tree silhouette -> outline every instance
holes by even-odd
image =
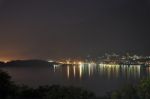
[[[144,79],[139,82],[136,86],[131,84],[127,85],[122,88],[117,90],[118,91],[113,91],[108,94],[110,95],[106,95],[102,97],[97,97],[91,92],[84,90],[84,89],[71,86],[61,86],[57,85],[47,86],[40,86],[37,88],[31,88],[27,86],[19,86],[15,84],[11,81],[11,77],[5,72],[1,70],[0,71],[0,99],[150,99],[150,79]]]

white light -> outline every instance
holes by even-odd
[[[51,60],[48,60],[49,63],[50,61],[50,63],[55,61]]]
[[[67,75],[68,79],[70,75],[70,69],[68,65],[67,67]]]

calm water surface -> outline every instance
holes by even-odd
[[[94,92],[98,95],[102,95],[109,91],[119,88],[125,84],[132,83],[134,84],[138,82],[139,80],[140,79],[146,77],[150,77],[150,67],[147,67],[139,65],[120,65],[98,64],[100,65],[92,64],[79,64],[81,65],[77,65],[55,66],[57,65],[46,67],[35,67],[37,66],[29,67],[9,67],[1,68],[6,71],[12,76],[12,80],[16,82],[18,84],[23,84],[28,85],[32,87],[36,87],[40,85],[51,85],[56,84],[68,86],[69,85],[70,86],[71,85],[81,87],[90,90]]]

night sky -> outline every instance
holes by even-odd
[[[146,55],[150,55],[150,0],[0,0],[0,60],[9,59],[7,60],[14,59],[44,59],[51,58],[55,59],[60,58],[65,58],[72,57],[70,58],[79,57],[83,57],[89,55],[100,55],[106,52],[117,52],[117,53],[129,51],[134,51],[134,52]]]

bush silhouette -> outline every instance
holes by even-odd
[[[0,71],[0,99],[95,99],[95,98],[94,94],[83,89],[74,87],[63,87],[58,85],[46,86],[41,86],[35,89],[34,88],[30,88],[27,86],[20,86],[16,85],[11,81],[11,77],[5,72],[1,70]]]
[[[9,97],[15,97],[17,93],[17,86],[11,81],[11,77],[5,72],[1,70],[0,71],[0,99],[7,99]]]
[[[1,70],[0,71],[0,99],[150,99],[150,79],[144,79],[140,81],[137,85],[133,85],[131,84],[127,85],[122,88],[117,90],[118,91],[113,91],[109,93],[109,94],[102,97],[97,97],[91,92],[84,90],[84,89],[71,86],[61,86],[57,85],[47,86],[41,86],[37,88],[31,88],[27,86],[20,86],[13,83],[15,82],[11,81],[11,77],[5,72]]]

